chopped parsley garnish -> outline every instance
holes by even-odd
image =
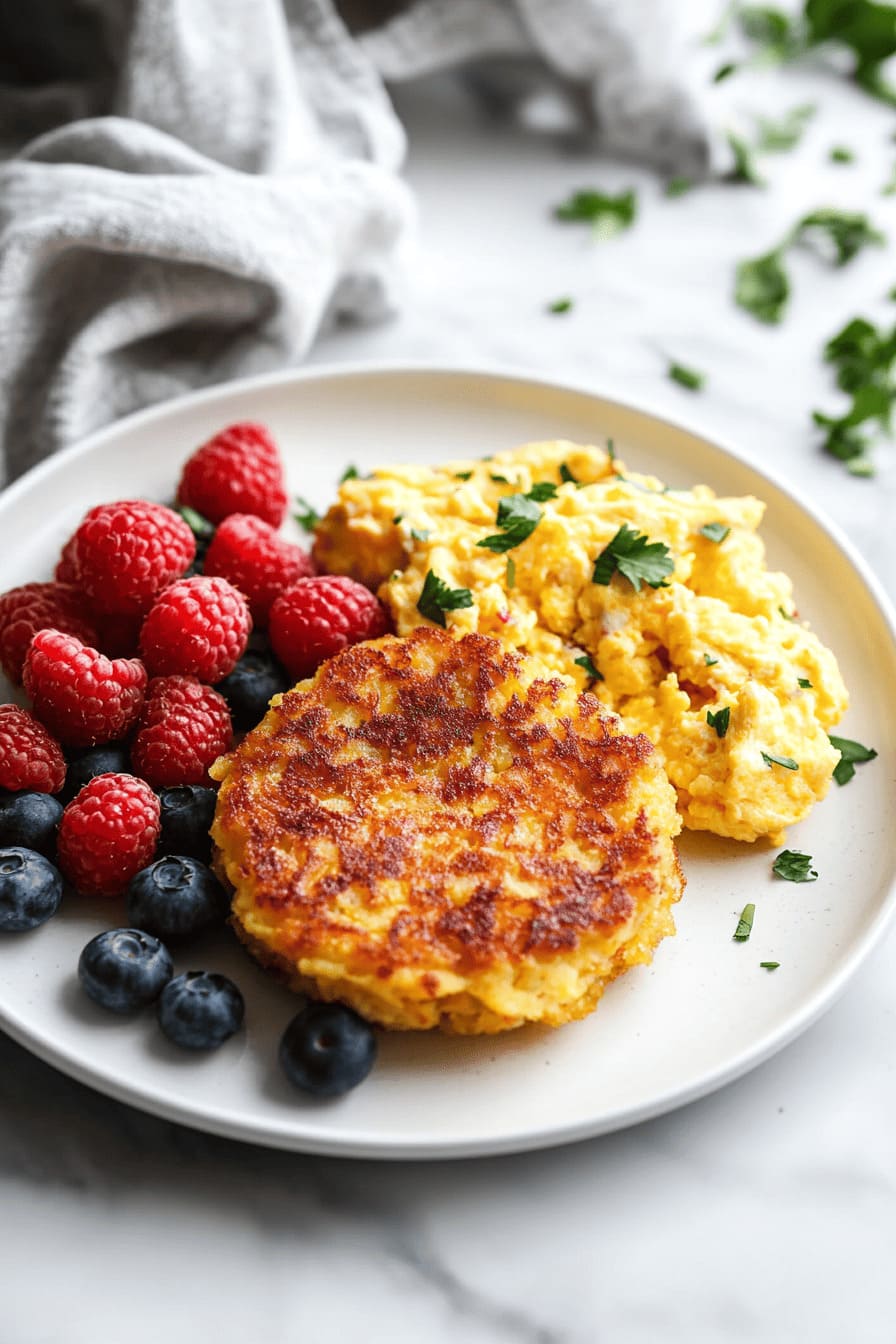
[[[784,263],[785,254],[793,244],[822,245],[827,261],[838,267],[843,266],[865,247],[885,243],[885,237],[874,229],[865,215],[823,207],[803,216],[791,229],[777,247],[759,257],[739,262],[736,271],[735,299],[738,304],[762,322],[773,324],[781,321],[790,293],[790,282]]]
[[[490,480],[496,483],[511,484],[510,480],[504,475],[496,473],[490,473]]]
[[[544,502],[552,499],[556,497],[559,488],[551,482],[536,482],[527,493],[526,497],[537,502]]]
[[[675,198],[685,194],[691,190],[694,186],[692,179],[682,176],[677,176],[672,178],[666,183],[665,190],[665,195],[671,198]]]
[[[802,138],[808,122],[817,110],[814,104],[802,104],[791,109],[778,120],[759,118],[757,124],[758,134],[756,148],[759,152],[783,152],[793,149]]]
[[[700,534],[709,540],[717,544],[721,544],[726,539],[730,532],[730,527],[720,522],[711,522],[702,526],[699,530]]]
[[[392,521],[393,525],[399,525],[403,519],[403,515],[399,514],[393,517]]]
[[[610,461],[616,461],[616,456],[614,440],[611,438],[607,438],[606,449]]]
[[[604,680],[602,673],[597,668],[588,654],[584,654],[574,660],[575,664],[583,668],[587,675],[596,680]]]
[[[798,685],[803,689],[808,689],[812,688],[812,684],[811,680],[807,678],[799,677],[798,680]]]
[[[733,940],[740,942],[747,941],[750,937],[753,925],[755,913],[755,903],[748,903],[744,908],[741,914],[735,931],[733,935]]]
[[[825,431],[823,449],[845,463],[851,474],[869,476],[874,472],[868,453],[871,445],[868,429],[889,432],[893,405],[896,400],[896,328],[876,327],[865,318],[857,317],[849,321],[825,346],[824,359],[835,369],[837,386],[850,396],[850,406],[842,416],[833,416],[817,411],[813,412],[813,421]]]
[[[610,239],[633,224],[637,213],[637,199],[633,188],[614,196],[591,188],[574,192],[567,201],[555,207],[555,218],[565,222],[584,222],[592,224],[594,237],[601,240]]]
[[[296,496],[294,501],[297,511],[293,513],[294,520],[305,532],[311,532],[316,526],[320,520],[320,515],[302,496]]]
[[[831,147],[829,154],[829,159],[832,163],[841,164],[848,164],[854,162],[855,158],[855,154],[850,148],[840,145]]]
[[[179,505],[176,510],[198,540],[203,541],[211,538],[215,530],[214,524],[189,506]],[[315,523],[318,518],[315,514]]]
[[[793,613],[788,613],[783,607],[779,606],[778,609],[779,614],[786,620],[791,622],[795,622],[796,618]]]
[[[691,391],[698,391],[702,389],[707,377],[702,373],[677,362],[673,361],[668,364],[667,375],[669,379],[676,382],[683,387]]]
[[[455,473],[455,478],[462,481],[467,481],[471,478],[473,473],[471,469],[467,471]]]
[[[733,62],[726,62],[717,68],[712,77],[712,82],[716,84],[720,83],[727,79],[738,69],[738,65]]]
[[[778,969],[780,966],[780,962],[776,961],[763,961],[759,963],[760,968],[772,971]]]
[[[666,587],[665,578],[674,571],[674,564],[668,546],[659,542],[650,543],[646,537],[623,523],[615,535],[594,562],[592,581],[605,587],[617,571],[631,583],[636,592],[640,592],[642,580],[653,588]]]
[[[798,763],[790,757],[779,756],[772,753],[761,752],[762,759],[769,768],[776,764],[786,769],[793,771],[797,771],[799,767]]]
[[[729,131],[726,137],[734,157],[734,163],[726,176],[728,181],[758,186],[765,186],[765,181],[760,174],[751,149],[745,140],[736,134]]]
[[[710,653],[704,652],[704,662],[707,667],[710,667],[718,664],[719,660],[716,658],[711,657]]]
[[[876,758],[878,753],[873,749],[868,748],[855,741],[832,735],[828,736],[833,747],[840,752],[840,760],[833,772],[833,778],[839,786],[845,785],[855,776],[855,765],[867,762]]]
[[[559,472],[562,483],[570,483],[579,486],[583,483],[578,481],[568,466],[566,462],[560,463]]]
[[[573,307],[573,299],[568,297],[563,297],[552,301],[548,306],[548,312],[552,314],[567,314]]]
[[[515,587],[516,577],[516,568],[514,559],[508,554],[506,564],[506,584],[509,590]]]
[[[420,614],[442,627],[446,628],[445,612],[473,607],[473,597],[471,591],[466,588],[452,589],[431,570],[427,572],[417,607]]]
[[[528,538],[535,529],[542,517],[542,512],[536,501],[524,494],[511,494],[502,498],[498,505],[496,522],[501,532],[487,537],[477,543],[478,547],[485,548],[497,553],[503,553],[519,545]]]
[[[340,484],[350,480],[359,478],[359,472],[356,466],[349,464],[345,469],[339,480]]]
[[[708,725],[715,730],[717,737],[724,738],[728,730],[730,719],[730,707],[725,707],[715,712],[707,711],[706,720]]]
[[[810,855],[798,851],[785,849],[776,858],[773,865],[773,872],[779,877],[785,880],[796,883],[812,882],[818,879],[818,873],[811,866],[813,861]]]
[[[429,538],[431,532],[427,529],[422,529],[410,528],[410,536],[417,541],[424,542]]]

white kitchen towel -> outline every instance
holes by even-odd
[[[538,59],[566,81],[608,144],[680,172],[700,172],[708,153],[702,115],[683,78],[677,0],[424,0],[385,7],[390,17],[354,38],[331,0],[59,0],[29,0],[29,5],[5,7],[0,69],[0,336],[0,441],[4,479],[129,410],[200,385],[297,361],[328,317],[376,318],[393,305],[403,243],[412,227],[414,205],[399,175],[405,140],[383,83],[482,58]]]

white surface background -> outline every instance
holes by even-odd
[[[891,1341],[894,1337],[896,940],[891,936],[832,1011],[794,1045],[738,1083],[671,1116],[624,1133],[550,1153],[466,1163],[379,1165],[283,1155],[190,1133],[95,1096],[4,1041],[0,1047],[0,1176],[3,1182],[1,1344],[204,1338],[241,1344],[360,1339],[401,1344],[586,1344],[734,1340]],[[734,262],[772,244],[799,213],[827,203],[866,210],[896,237],[896,204],[878,194],[896,158],[892,113],[818,73],[742,77],[723,93],[729,108],[746,115],[815,100],[823,105],[800,150],[764,161],[773,189],[713,185],[671,202],[650,173],[566,153],[561,146],[489,124],[449,89],[405,91],[399,104],[412,140],[408,174],[421,202],[421,246],[412,263],[405,316],[375,331],[337,330],[319,344],[315,359],[408,358],[505,364],[588,383],[590,378],[719,434],[785,474],[844,526],[893,594],[895,449],[882,448],[875,482],[855,481],[815,450],[808,410],[838,404],[818,349],[854,312],[886,312],[883,296],[893,283],[892,248],[868,253],[837,274],[808,257],[793,257],[793,308],[781,329],[761,328],[731,305]],[[642,209],[637,227],[611,244],[592,244],[586,230],[553,223],[548,210],[574,187],[637,185]],[[665,380],[662,350],[709,373],[707,390],[695,397]],[[859,155],[854,166],[830,166],[826,154],[833,143],[848,143]],[[547,316],[546,301],[569,293],[577,303],[568,316]]]

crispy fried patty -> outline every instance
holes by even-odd
[[[472,634],[459,639],[429,627],[349,648],[323,665],[316,677],[275,700],[265,720],[212,773],[222,782],[214,827],[219,866],[234,887],[233,921],[240,936],[263,962],[284,972],[295,988],[348,1003],[385,1027],[494,1032],[532,1021],[558,1025],[591,1012],[608,982],[632,965],[649,961],[659,940],[674,931],[670,908],[684,887],[672,839],[678,828],[674,794],[646,737],[627,735],[596,698],[490,638]]]

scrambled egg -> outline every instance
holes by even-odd
[[[704,484],[689,490],[666,490],[658,479],[633,473],[602,449],[562,442],[535,443],[482,460],[451,462],[439,467],[408,465],[378,469],[368,478],[348,480],[318,529],[314,556],[325,570],[351,575],[378,591],[403,635],[427,620],[417,606],[430,571],[453,590],[469,589],[471,605],[441,612],[451,632],[489,634],[588,687],[622,717],[627,731],[645,733],[659,750],[686,826],[749,842],[765,836],[775,844],[827,792],[838,755],[826,736],[847,708],[847,695],[835,658],[796,615],[790,579],[768,570],[758,529],[765,507],[755,497],[719,498]],[[635,585],[618,571],[605,586],[593,581],[594,563],[624,524],[667,549],[674,567],[661,586]],[[476,545],[495,533],[499,500],[546,482],[556,486],[555,496],[539,502],[541,517],[531,534],[502,555]],[[587,653],[600,679],[580,664]]]

